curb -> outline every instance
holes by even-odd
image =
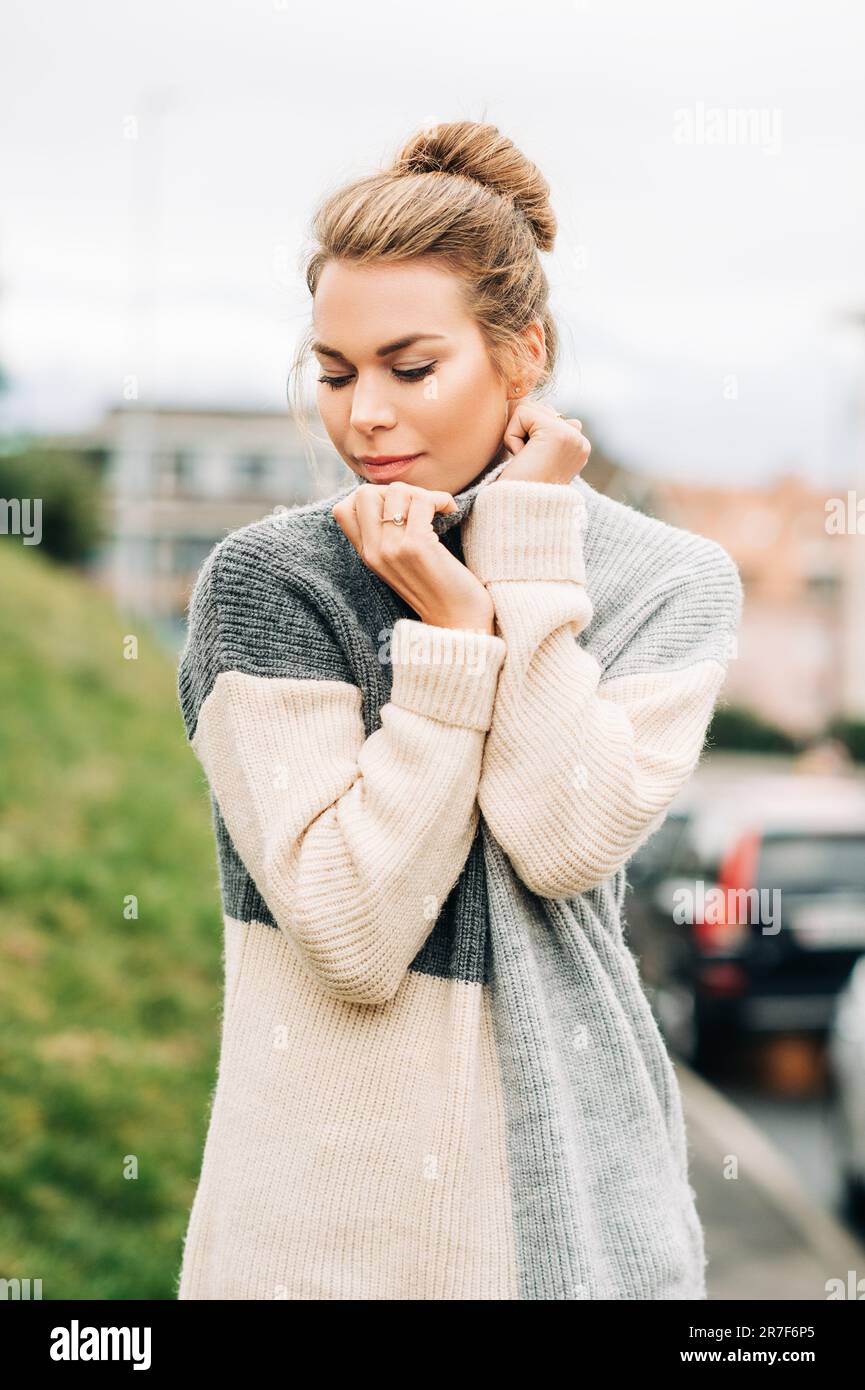
[[[687,1129],[701,1129],[708,1135],[723,1131],[725,1147],[739,1154],[744,1165],[747,1161],[747,1179],[763,1191],[769,1203],[782,1212],[789,1224],[800,1233],[804,1242],[829,1268],[846,1259],[848,1268],[861,1268],[865,1273],[865,1246],[830,1212],[815,1202],[782,1152],[768,1140],[747,1116],[705,1080],[676,1057],[671,1057],[680,1082]]]

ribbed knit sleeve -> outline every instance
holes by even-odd
[[[449,630],[402,618],[392,628],[392,693],[381,711],[381,727],[366,738],[360,688],[352,683],[335,632],[307,597],[267,578],[265,565],[241,564],[229,538],[207,558],[192,593],[187,640],[180,659],[178,687],[188,737],[202,765],[231,839],[276,923],[304,965],[330,994],[344,1001],[379,1004],[392,998],[428,935],[469,854],[478,820],[476,797],[485,735],[489,726],[505,644],[501,637],[468,630]]]
[[[693,536],[687,563],[660,564],[648,591],[638,596],[636,611],[624,615],[632,634],[606,669],[579,641],[594,615],[582,552],[587,507],[574,486],[500,479],[480,491],[462,532],[466,564],[487,587],[496,608],[497,628],[507,644],[478,790],[478,806],[526,886],[545,898],[564,899],[597,886],[622,866],[659,824],[698,760],[738,627],[742,596],[738,570],[725,550],[713,542]]]

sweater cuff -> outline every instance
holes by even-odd
[[[506,652],[506,642],[499,636],[469,629],[448,629],[411,619],[399,619],[394,625],[391,652],[393,673],[390,703],[448,724],[459,725],[486,731],[491,723],[499,672]]]
[[[585,583],[583,537],[587,514],[584,499],[572,485],[532,481],[499,479],[480,489],[462,528],[463,551],[467,567],[485,584],[501,580],[570,580]]]

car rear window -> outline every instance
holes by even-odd
[[[794,892],[827,892],[844,891],[865,893],[865,835],[801,835],[767,836],[763,841],[757,870],[759,885]]]

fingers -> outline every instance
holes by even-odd
[[[525,435],[531,433],[526,418],[531,410],[533,402],[520,402],[509,417],[503,436],[503,445],[511,455],[517,454],[524,446],[526,442]]]
[[[415,537],[428,528],[435,510],[433,495],[414,490],[404,483],[395,482],[384,489],[381,532],[380,539],[382,554],[387,555],[389,550],[398,548],[407,536]],[[399,514],[403,516],[404,524],[400,526],[384,519],[391,518]]]
[[[575,417],[565,417],[546,404],[533,401],[523,401],[512,413],[503,437],[503,443],[513,455],[525,446],[534,431],[540,427],[555,425],[560,421],[563,425],[567,425],[578,433],[582,432],[582,421]]]
[[[420,496],[404,483],[395,482],[389,485],[380,486],[381,511],[378,526],[378,533],[374,541],[378,554],[386,560],[389,555],[399,549],[407,533],[415,534],[423,524],[421,515],[425,508],[430,516],[435,508],[431,499],[425,505]],[[399,515],[403,517],[403,524],[394,523],[392,519]]]
[[[581,431],[582,425],[579,420],[567,420],[550,405],[536,401],[526,400],[518,403],[509,418],[501,441],[512,455],[516,455],[525,445],[537,428],[555,426],[559,420]]]
[[[381,515],[382,523],[388,518],[401,514],[406,522],[417,499],[410,488],[403,483],[396,482],[382,490],[383,507]]]
[[[383,489],[374,485],[361,485],[352,495],[354,499],[355,513],[358,525],[362,533],[370,530],[380,525],[383,512]]]
[[[588,439],[582,435],[582,422],[577,419],[569,419],[565,422],[577,431],[579,438],[580,453],[584,456],[584,462],[588,460],[592,447]]]
[[[333,507],[332,513],[337,523],[357,550],[362,554],[361,533],[355,509],[356,491],[347,498],[343,499]]]
[[[334,514],[340,526],[364,559],[380,553],[386,548],[399,545],[406,533],[415,537],[430,530],[432,519],[436,513],[456,510],[456,503],[452,495],[444,491],[420,488],[398,481],[386,485],[364,484],[333,508]],[[384,520],[392,517],[401,512],[406,519],[403,527]]]

